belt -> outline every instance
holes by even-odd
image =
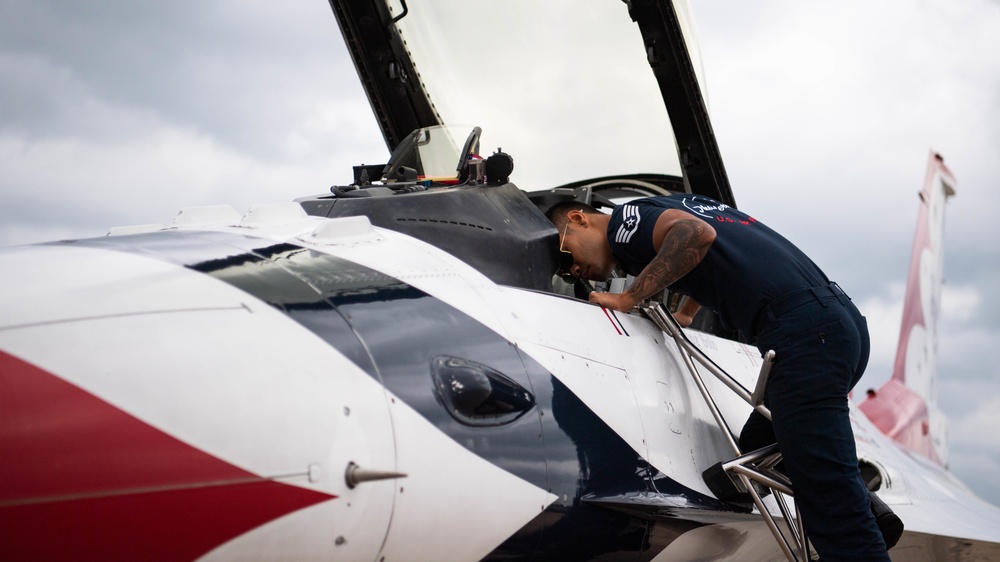
[[[761,308],[755,317],[754,326],[755,338],[761,327],[794,309],[813,301],[817,301],[827,297],[845,298],[851,300],[836,282],[827,285],[800,289],[772,300]]]

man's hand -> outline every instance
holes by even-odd
[[[674,318],[682,328],[688,327],[692,322],[694,317],[701,308],[700,304],[693,299],[686,296],[682,301],[677,311],[672,314]]]
[[[610,309],[623,312],[629,312],[637,303],[633,297],[627,293],[622,293],[618,294],[612,293],[605,293],[594,291],[589,295],[589,301]]]
[[[680,311],[673,313],[673,317],[682,328],[686,328],[691,324],[693,320],[693,316],[684,313]]]

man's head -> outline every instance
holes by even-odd
[[[574,202],[556,204],[545,214],[560,232],[560,251],[567,252],[572,255],[574,265],[566,272],[578,278],[603,281],[609,278],[615,263],[607,237],[606,232],[610,217],[585,204]]]

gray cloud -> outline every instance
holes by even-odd
[[[19,2],[7,6],[8,13],[0,27],[0,47],[4,52],[2,96],[6,102],[0,112],[6,130],[33,138],[86,132],[88,138],[132,134],[145,124],[112,123],[87,103],[147,114],[174,125],[197,129],[261,160],[289,157],[285,138],[289,125],[307,120],[321,105],[356,99],[360,91],[356,79],[343,80],[353,75],[353,66],[346,56],[330,9],[321,2],[284,5],[278,10],[261,3],[223,2],[182,2],[165,5],[146,5],[122,1],[92,4]]]
[[[0,243],[43,241],[53,233],[69,236],[101,236],[111,225],[165,222],[182,206],[226,202],[243,209],[255,202],[282,201],[325,190],[330,184],[350,179],[350,165],[385,158],[386,151],[328,6],[321,2],[272,4],[222,1],[144,5],[127,2],[75,3],[7,2],[0,23],[0,201]]]

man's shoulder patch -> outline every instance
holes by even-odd
[[[637,232],[641,217],[637,206],[628,204],[624,204],[622,209],[621,216],[621,223],[615,235],[615,242],[623,244],[628,244],[633,235]]]

